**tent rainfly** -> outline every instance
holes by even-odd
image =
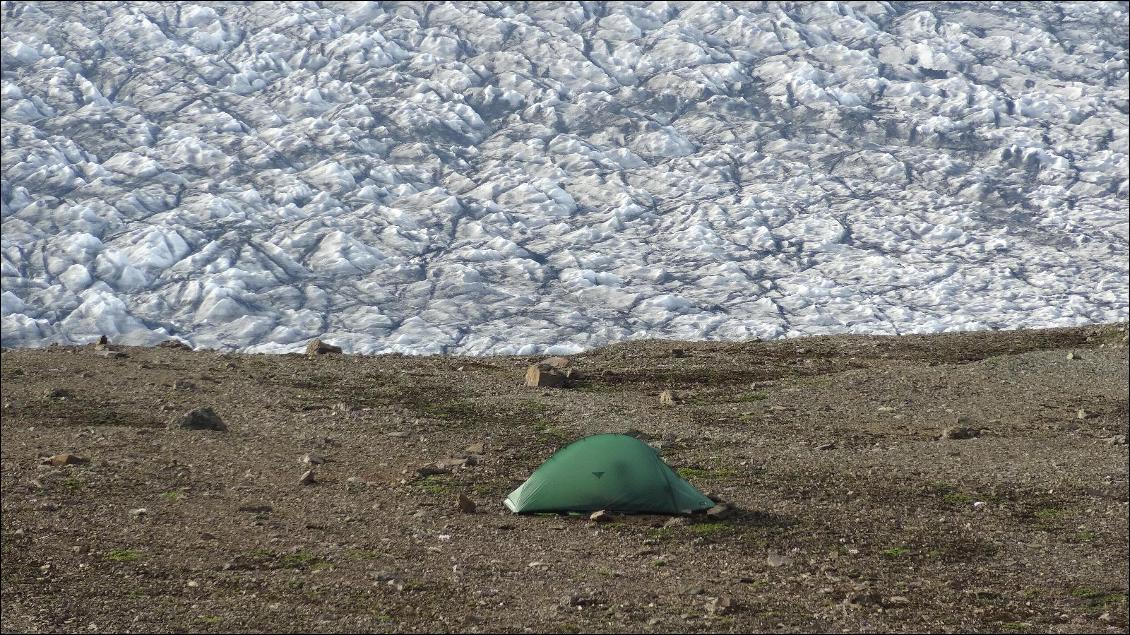
[[[715,503],[669,469],[654,449],[636,438],[619,434],[601,434],[581,439],[558,451],[507,497],[504,503],[513,513],[554,512],[584,512],[600,510],[641,513],[683,514],[710,508]]]

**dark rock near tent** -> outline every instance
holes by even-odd
[[[202,407],[190,411],[173,420],[169,425],[170,428],[179,428],[191,430],[204,430],[227,431],[227,426],[217,414],[209,407]]]
[[[680,527],[685,527],[690,525],[690,521],[687,517],[681,516],[677,516],[669,519],[661,526],[666,529]]]
[[[457,507],[460,512],[468,514],[474,514],[477,508],[476,503],[464,494],[459,494],[457,501]]]
[[[544,368],[539,365],[531,365],[526,372],[525,381],[525,385],[529,387],[545,387],[560,388],[565,387],[567,379],[563,373],[551,368]]]
[[[335,346],[316,338],[308,343],[306,350],[307,355],[339,354],[343,353],[341,347]]]

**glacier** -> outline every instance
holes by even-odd
[[[101,335],[132,345],[177,338],[196,347],[273,353],[298,351],[315,335],[356,353],[465,354],[564,354],[634,338],[764,339],[835,333],[893,334],[1073,325],[1128,320],[1128,277],[1128,11],[1126,3],[868,2],[380,3],[2,2],[2,338],[4,347],[90,342]]]

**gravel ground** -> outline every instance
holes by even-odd
[[[1128,555],[1128,357],[1126,324],[1082,328],[894,337],[845,336],[742,343],[645,341],[615,345],[571,358],[579,377],[563,390],[522,386],[529,357],[266,356],[155,348],[56,347],[2,352],[2,627],[4,632],[451,631],[478,632],[810,632],[833,631],[1126,632]],[[626,431],[659,446],[664,459],[694,485],[732,508],[725,518],[620,516],[608,524],[570,515],[515,516],[501,501],[556,449],[584,435]],[[212,407],[227,431],[172,429],[167,424],[197,407]],[[83,461],[72,465],[43,465],[42,458],[67,452]],[[421,477],[419,468],[447,459],[445,471]],[[476,502],[475,514],[458,509],[460,494]],[[662,390],[671,390],[675,403],[660,405]],[[314,483],[299,483],[312,467]]]

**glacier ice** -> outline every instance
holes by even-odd
[[[65,3],[2,3],[2,231],[0,255],[3,346],[86,342],[103,335],[136,344],[176,337],[198,346],[268,352],[296,351],[320,335],[352,352],[566,354],[618,340],[647,337],[734,339],[832,333],[899,333],[1068,325],[1128,319],[1128,17],[1125,3],[530,3]]]

